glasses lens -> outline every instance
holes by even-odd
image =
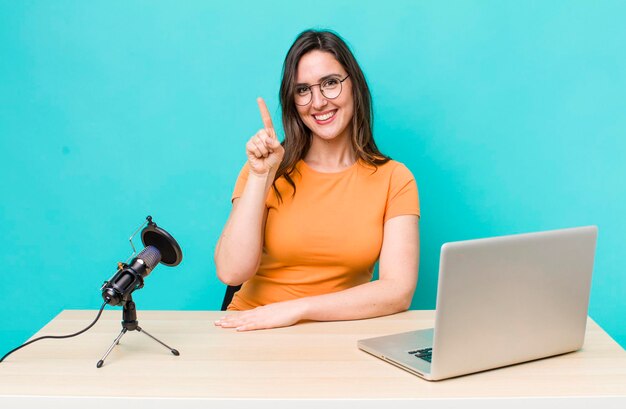
[[[308,87],[301,87],[296,89],[294,97],[296,105],[306,105],[310,102],[312,94],[311,89]]]
[[[322,93],[326,98],[331,99],[337,98],[340,94],[342,90],[342,84],[340,80],[336,78],[332,78],[323,82],[320,87]]]

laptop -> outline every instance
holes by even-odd
[[[362,350],[428,380],[439,380],[529,361],[578,350],[583,347],[597,234],[597,226],[574,228],[446,243],[442,246],[434,328],[360,340],[357,346]]]

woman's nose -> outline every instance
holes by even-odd
[[[327,104],[327,100],[321,92],[320,88],[316,87],[311,89],[312,95],[312,104],[313,108],[317,109],[321,109],[322,108]]]

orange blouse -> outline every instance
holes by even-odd
[[[264,236],[264,247],[258,272],[243,285],[233,298],[228,310],[244,310],[276,302],[339,291],[368,282],[372,279],[374,264],[378,260],[383,240],[383,225],[388,219],[400,215],[419,215],[419,202],[416,183],[412,173],[402,164],[392,160],[375,168],[358,161],[350,167],[338,173],[319,173],[300,160],[291,176],[296,186],[295,197],[292,187],[282,178],[277,181],[277,186],[282,196],[282,204],[271,188],[266,202],[268,213]],[[244,189],[249,170],[247,163],[240,172],[232,198],[240,197]]]

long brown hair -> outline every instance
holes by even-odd
[[[282,144],[285,149],[285,154],[275,176],[273,187],[279,199],[283,200],[276,186],[276,182],[282,175],[293,188],[295,196],[296,187],[291,177],[298,161],[304,158],[310,147],[311,141],[311,131],[307,128],[298,114],[294,98],[294,94],[297,66],[302,56],[311,51],[318,50],[331,53],[347,72],[353,84],[352,93],[354,104],[354,112],[351,125],[351,145],[358,159],[374,167],[385,163],[391,159],[381,153],[375,143],[372,132],[373,124],[373,111],[370,91],[363,73],[354,56],[345,42],[338,34],[325,30],[307,30],[300,33],[289,50],[284,62],[280,92],[280,99],[285,138]]]

